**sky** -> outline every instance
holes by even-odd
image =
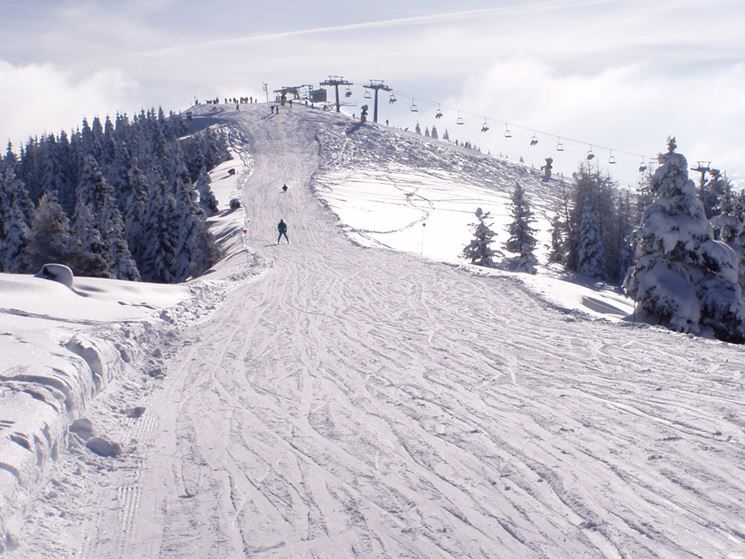
[[[263,98],[262,83],[271,91],[284,85],[317,84],[329,75],[341,75],[355,84],[347,112],[358,114],[364,100],[361,85],[371,79],[381,79],[394,88],[398,102],[391,105],[383,94],[379,120],[388,119],[392,126],[447,129],[451,137],[478,144],[482,150],[540,166],[546,156],[554,157],[556,169],[569,175],[592,149],[594,161],[624,184],[635,184],[642,157],[647,164],[664,148],[667,135],[674,135],[692,167],[699,159],[727,172],[741,189],[745,186],[745,10],[742,0],[658,0],[654,2],[631,0],[426,0],[361,2],[332,0],[316,4],[291,0],[282,3],[160,0],[100,1],[69,0],[37,1],[0,0],[0,37],[0,141],[19,142],[30,136],[76,127],[84,117],[112,115],[157,106],[176,111],[184,110],[197,98],[251,95]],[[433,118],[439,103],[445,117]],[[459,110],[465,125],[456,125]],[[479,132],[485,121],[490,131]],[[539,145],[529,146],[534,134]],[[611,154],[618,164],[608,164]],[[560,141],[566,150],[555,150]]]

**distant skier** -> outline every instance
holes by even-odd
[[[277,244],[279,244],[282,236],[284,236],[288,243],[289,243],[289,239],[287,235],[287,224],[281,219],[277,226],[279,234]]]
[[[285,184],[283,184],[282,191],[286,193],[288,189],[288,186]]]

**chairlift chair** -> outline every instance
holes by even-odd
[[[505,128],[504,137],[507,138],[512,138],[512,134],[508,124],[505,124]]]
[[[346,91],[345,92],[345,97],[347,97],[347,98],[352,96],[352,91],[350,87],[347,87]]]
[[[533,134],[530,141],[530,145],[531,147],[536,145],[538,144],[538,140],[534,132]]]
[[[639,171],[640,173],[644,173],[647,169],[647,166],[643,157],[642,159],[639,166]]]
[[[464,123],[464,121],[458,110],[458,115],[456,120],[456,124],[459,125],[463,125]]]
[[[372,97],[372,95],[369,89],[366,89],[365,93],[364,94],[364,98],[367,99],[371,99]]]
[[[389,99],[389,104],[391,104],[397,102],[397,99],[394,92],[392,91],[390,96]]]
[[[489,129],[488,122],[487,124],[487,119],[485,118],[481,128],[481,132],[487,132]]]
[[[441,110],[440,106],[439,104],[434,118],[438,119],[442,118],[443,114]]]
[[[608,160],[608,164],[612,165],[616,164],[616,159],[614,155],[613,154],[612,150],[610,150],[610,155]]]
[[[586,161],[590,161],[595,158],[595,155],[592,149],[592,146],[590,146],[590,148],[587,153],[586,159],[588,160]]]
[[[556,151],[562,152],[566,150],[565,149],[563,143],[562,143],[560,138],[558,138],[558,141],[556,147]]]
[[[416,104],[414,99],[412,97],[412,103],[410,108],[411,112],[418,112],[418,107]]]

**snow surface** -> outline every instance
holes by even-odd
[[[538,277],[457,265],[448,252],[467,243],[470,229],[448,223],[469,223],[472,203],[501,216],[514,178],[531,174],[522,168],[371,125],[361,128],[348,118],[296,106],[270,118],[266,105],[199,107],[195,117],[230,129],[236,158],[211,174],[222,209],[233,192],[240,193],[245,211],[222,211],[213,224],[228,255],[210,274],[181,286],[153,286],[77,278],[75,285],[90,297],[59,291],[59,284],[25,276],[2,276],[0,330],[1,376],[27,376],[0,384],[0,494],[7,555],[14,558],[247,557],[742,557],[745,552],[744,391],[742,348],[643,325],[592,319],[587,309],[607,317],[623,313],[624,298],[569,285],[542,269]],[[276,245],[276,222],[286,220],[291,244]],[[531,200],[550,195],[550,185],[526,184]],[[86,447],[86,436],[100,450],[122,449],[118,457],[100,456]],[[29,371],[66,378],[55,384],[28,378]],[[76,424],[75,433],[64,434],[73,418],[91,421]],[[422,249],[420,220],[426,215],[428,225]],[[84,305],[98,297],[99,315]]]

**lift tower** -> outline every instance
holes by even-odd
[[[329,79],[324,81],[319,84],[322,86],[335,86],[335,99],[336,113],[340,112],[340,105],[341,107],[339,92],[339,86],[349,86],[354,85],[350,81],[344,80],[343,76],[329,76]]]
[[[373,120],[376,124],[378,121],[378,96],[379,90],[382,90],[388,92],[392,91],[392,88],[384,84],[383,80],[370,80],[370,84],[362,86],[366,89],[371,89],[375,91],[374,98],[374,107]]]

